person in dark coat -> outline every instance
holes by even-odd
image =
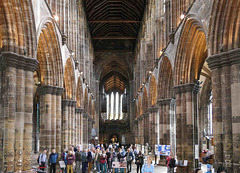
[[[51,172],[55,173],[56,171],[56,165],[58,157],[58,154],[57,154],[55,149],[52,149],[52,152],[49,157],[50,171],[50,173],[53,173]]]
[[[138,155],[137,153],[136,162],[135,162],[137,166],[137,173],[141,173],[142,167],[142,166],[144,163],[144,157],[141,151],[140,150]]]
[[[127,153],[125,155],[127,162],[127,171],[130,172],[131,172],[132,166],[132,161],[134,160],[134,156],[132,152],[131,153],[130,148],[128,148]]]

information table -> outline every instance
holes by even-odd
[[[115,169],[124,169],[124,173],[126,173],[127,166],[127,162],[123,161],[125,162],[114,162],[112,163],[113,173],[115,173]]]

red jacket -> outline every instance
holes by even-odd
[[[107,163],[107,156],[106,154],[104,158],[102,153],[101,155],[100,158],[100,163]]]

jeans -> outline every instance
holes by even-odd
[[[97,160],[96,162],[96,168],[99,173],[100,171],[100,164]]]
[[[80,173],[81,171],[81,169],[82,163],[78,161],[76,161],[76,173]]]
[[[132,161],[127,161],[127,172],[131,172],[132,165]]]
[[[141,173],[142,165],[143,164],[137,164],[137,173]]]
[[[167,167],[167,173],[174,173],[174,168]]]
[[[82,162],[82,173],[85,173],[88,165],[88,162]]]
[[[108,171],[111,172],[111,161],[109,161],[107,162],[108,166]]]
[[[69,172],[73,173],[73,165],[67,165],[67,173],[71,173]]]
[[[107,173],[107,165],[106,167],[107,163],[101,163],[101,170],[102,168],[101,173],[105,173],[104,172]],[[105,171],[103,171],[103,170],[104,170]]]
[[[56,171],[56,163],[51,163],[50,168],[50,173],[55,173]]]

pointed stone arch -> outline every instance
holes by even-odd
[[[148,96],[146,87],[144,87],[142,103],[142,110],[144,114],[147,110],[148,108]]]
[[[83,108],[83,91],[82,80],[80,76],[79,76],[78,80],[77,89],[77,97],[76,95],[77,103],[77,107],[79,107]]]
[[[152,74],[151,76],[149,90],[149,106],[154,107],[156,105],[157,101],[157,95],[158,97],[157,90],[157,85],[156,80],[154,75]]]
[[[207,57],[207,46],[205,33],[203,29],[202,23],[198,19],[192,18],[187,18],[189,19],[185,21],[183,29],[181,34],[181,38],[178,45],[176,57],[175,61],[174,72],[175,79],[174,84],[176,85],[190,83],[194,83],[198,80],[200,75],[201,69]]]
[[[49,22],[44,25],[44,26],[40,34],[38,39],[37,54],[37,58],[39,62],[39,66],[38,70],[40,75],[41,80],[41,84],[44,85],[58,86],[62,87],[63,85],[63,69],[61,53],[58,40],[55,31],[53,24],[53,23]]]
[[[5,0],[1,0],[0,3],[0,52],[14,52],[21,55],[25,55],[29,57],[35,58],[36,38],[36,32],[34,22],[34,14],[32,8],[32,2],[29,0],[17,0],[13,2],[11,1]]]
[[[68,58],[66,64],[64,74],[64,83],[65,93],[64,95],[65,99],[74,100],[76,100],[76,91],[75,76],[73,64],[70,58]]]
[[[215,1],[213,2],[213,6],[208,35],[208,42],[210,50],[209,55],[212,55],[217,54],[224,51],[228,51],[240,47],[240,2],[237,0],[233,0],[231,1]]]
[[[84,97],[84,108],[87,113],[88,107],[88,90],[89,89],[85,88]]]
[[[158,84],[158,99],[171,98],[173,97],[173,75],[171,62],[169,61],[168,57],[163,57],[162,61],[161,62],[159,73]]]

